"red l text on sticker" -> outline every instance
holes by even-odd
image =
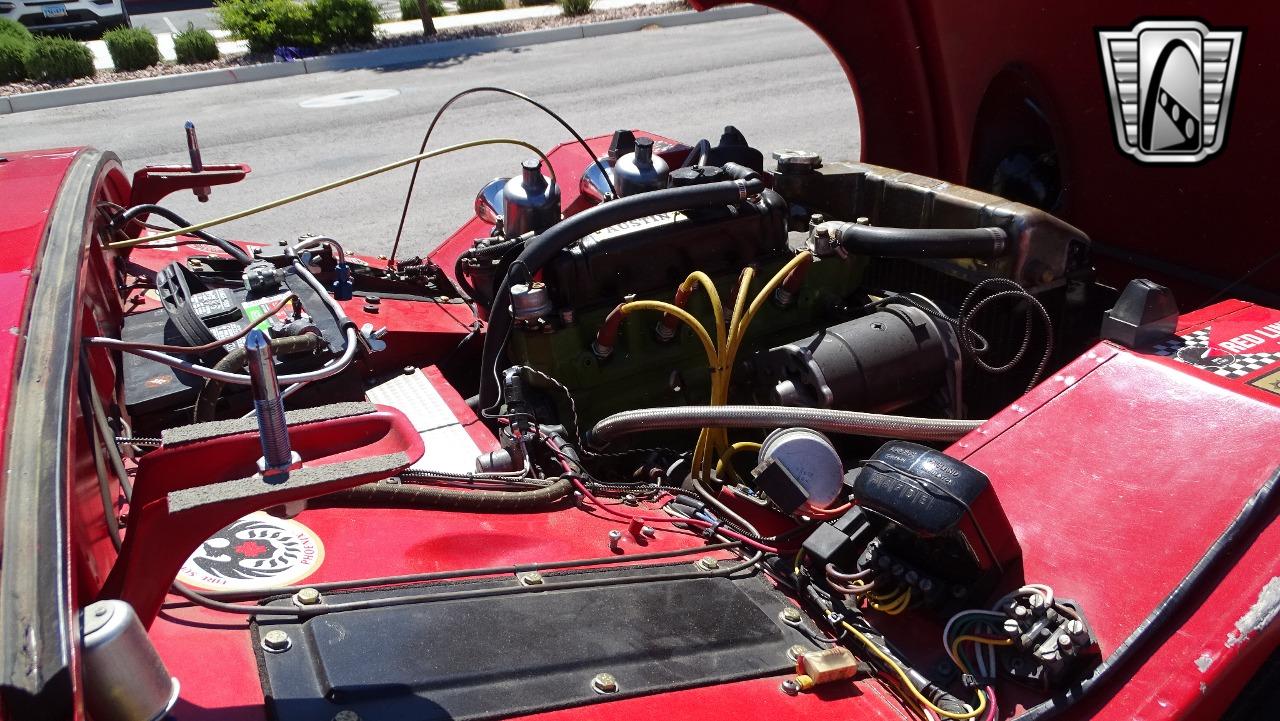
[[[1214,322],[1210,330],[1209,356],[1225,354],[1244,354],[1280,352],[1280,311],[1255,306],[1241,311],[1226,318]]]

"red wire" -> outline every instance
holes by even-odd
[[[623,513],[603,503],[575,476],[570,479],[580,493],[602,511],[628,523],[634,520],[650,523],[678,523],[703,528],[709,528],[718,525],[701,519],[680,517],[645,515],[635,515]],[[758,550],[770,553],[778,553],[779,549],[761,543],[732,529],[720,525],[715,532],[739,541]],[[544,436],[544,440],[556,456],[566,473],[573,473],[572,466],[550,438]]]
[[[838,517],[852,508],[852,502],[847,502],[839,506],[832,508],[820,509],[816,509],[804,512],[804,514],[816,520],[826,520]]]
[[[602,503],[577,479],[573,477],[572,482],[581,493],[601,510],[622,520],[629,522],[636,519],[649,523],[676,523],[690,525],[700,528],[710,528],[717,525],[703,519],[663,516],[637,515],[622,513],[613,508]],[[778,553],[778,549],[763,544],[749,537],[721,525],[716,532],[739,541],[758,550],[773,553]]]

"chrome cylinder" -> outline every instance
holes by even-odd
[[[616,188],[620,197],[626,197],[640,193],[666,188],[669,174],[669,166],[661,157],[654,155],[653,139],[649,138],[638,138],[635,142],[635,150],[617,160],[612,170],[612,176]]]
[[[561,218],[560,195],[559,188],[541,173],[541,163],[537,160],[528,160],[523,163],[521,176],[510,180],[505,184],[502,196],[504,235],[509,238],[517,238],[529,232],[540,233],[558,222]]]
[[[249,333],[245,341],[248,366],[263,455],[261,465],[264,475],[273,475],[287,472],[293,461],[282,397],[277,380],[273,354],[268,338],[261,330],[255,329]]]
[[[118,600],[104,600],[88,605],[81,613],[81,628],[83,652],[83,675],[85,706],[88,713],[95,721],[154,721],[163,717],[171,710],[178,698],[180,684],[169,673],[133,609],[128,603]]]

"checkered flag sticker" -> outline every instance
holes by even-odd
[[[1250,353],[1227,353],[1214,356],[1208,356],[1209,346],[1210,328],[1206,328],[1168,340],[1153,347],[1152,352],[1157,355],[1169,357],[1181,362],[1198,367],[1223,377],[1233,378],[1242,377],[1280,361],[1280,353],[1274,352]]]

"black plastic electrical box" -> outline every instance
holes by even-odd
[[[921,537],[950,537],[968,548],[981,572],[1003,571],[1020,557],[1020,548],[1008,519],[999,503],[988,477],[976,468],[929,447],[904,441],[890,441],[882,446],[862,467],[846,476],[856,503],[881,515]]]

